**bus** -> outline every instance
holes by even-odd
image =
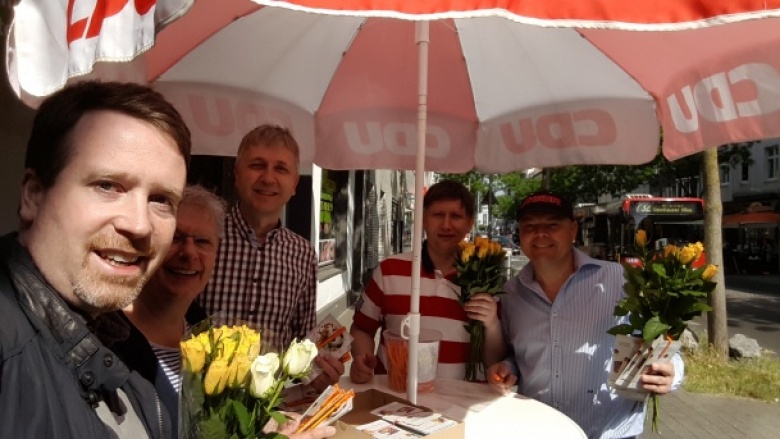
[[[574,210],[575,218],[579,222],[578,248],[593,257],[636,265],[640,263],[634,249],[635,232],[641,229],[646,231],[648,248],[660,250],[670,243],[678,246],[704,240],[704,200],[700,198],[676,197],[655,197],[649,194],[627,194],[619,200],[606,203],[578,205]],[[697,267],[705,264],[706,258],[702,257],[693,265]]]

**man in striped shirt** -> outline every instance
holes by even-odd
[[[299,178],[299,151],[298,144],[287,129],[272,125],[261,125],[245,135],[239,146],[234,167],[236,192],[239,201],[226,216],[224,237],[220,244],[214,273],[204,292],[199,297],[199,302],[209,315],[221,311],[228,316],[245,320],[264,330],[264,341],[281,350],[286,348],[294,338],[301,339],[316,325],[316,309],[317,265],[315,252],[310,242],[282,225],[280,218],[285,205],[295,193]],[[315,360],[323,371],[311,384],[320,391],[338,380],[345,368],[337,359],[324,356]]]
[[[623,295],[623,270],[620,264],[594,259],[572,247],[578,226],[573,217],[572,205],[563,196],[548,192],[538,192],[527,197],[521,204],[517,214],[521,247],[531,262],[505,285],[506,294],[502,297],[501,322],[504,335],[511,345],[508,359],[491,366],[487,372],[493,386],[504,392],[517,383],[518,393],[534,398],[559,410],[577,422],[590,439],[631,438],[643,433],[645,404],[618,397],[607,385],[615,337],[606,331],[620,322],[622,318],[613,316],[614,307]],[[642,376],[643,387],[647,391],[665,395],[682,383],[684,367],[680,356],[676,354],[671,363],[653,364],[651,372]]]
[[[462,184],[454,181],[442,181],[430,187],[424,197],[423,224],[427,239],[423,244],[420,289],[421,328],[440,331],[443,336],[440,347],[437,377],[464,379],[470,336],[463,326],[471,318],[483,321],[486,329],[485,358],[503,358],[503,345],[495,300],[488,294],[477,294],[464,308],[458,301],[459,287],[453,283],[458,246],[474,225],[474,197]],[[356,383],[366,383],[375,372],[383,374],[386,370],[385,348],[380,344],[378,360],[375,354],[374,336],[380,327],[401,334],[401,320],[409,313],[412,269],[412,253],[404,253],[387,258],[377,268],[356,306],[351,332],[354,338],[352,346],[353,361],[350,371],[351,380]]]

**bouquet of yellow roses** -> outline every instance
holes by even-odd
[[[507,257],[501,243],[482,237],[478,237],[472,242],[461,242],[459,254],[456,263],[456,275],[457,283],[460,287],[459,301],[463,306],[470,300],[473,294],[486,293],[493,295],[499,294],[505,282],[504,262]],[[464,326],[470,335],[470,351],[468,360],[466,364],[465,381],[478,381],[484,374],[484,367],[482,355],[482,349],[484,342],[484,327],[481,321],[471,320]]]
[[[628,316],[628,322],[611,327],[609,334],[637,337],[634,342],[619,339],[616,348],[616,352],[622,349],[621,344],[634,346],[613,359],[612,387],[621,390],[623,382],[630,382],[629,388],[638,388],[638,377],[649,363],[656,360],[661,361],[679,347],[679,342],[671,349],[672,343],[679,339],[690,320],[711,309],[708,303],[708,296],[716,284],[710,280],[718,268],[711,264],[697,268],[693,268],[693,263],[699,260],[705,250],[703,244],[698,242],[680,247],[669,245],[660,250],[655,251],[647,249],[647,235],[643,229],[636,232],[635,241],[640,261],[639,267],[623,263],[626,282],[624,288],[626,296],[619,301],[614,311],[614,316]],[[653,394],[653,431],[657,431],[658,407],[657,395]],[[633,377],[625,378],[630,371]]]
[[[704,251],[704,247],[700,241],[680,247],[669,245],[658,251],[647,250],[647,239],[645,230],[639,230],[636,235],[637,250],[641,262],[639,266],[624,265],[626,283],[623,288],[627,295],[617,304],[614,315],[619,316],[629,315],[629,323],[616,326],[610,329],[609,333],[641,336],[645,342],[650,342],[660,336],[668,336],[675,340],[679,339],[686,327],[688,321],[711,309],[707,302],[709,293],[713,290],[716,284],[709,280],[717,272],[717,267],[711,264],[698,268],[692,268],[692,263],[698,261]]]
[[[304,377],[309,373],[313,359],[317,354],[317,347],[308,339],[301,342],[293,341],[285,352],[263,352],[262,333],[244,324],[218,325],[211,319],[196,326],[181,343],[182,358],[180,406],[180,438],[213,439],[273,437],[285,437],[274,433],[264,433],[263,428],[272,417],[280,426],[286,422],[286,417],[275,409],[280,403],[282,389],[289,380]]]

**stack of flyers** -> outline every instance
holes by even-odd
[[[354,395],[354,390],[343,390],[336,384],[327,388],[301,416],[300,426],[296,433],[309,431],[317,427],[330,425],[353,408],[352,402]]]
[[[613,352],[612,361],[608,382],[611,387],[614,387],[616,381],[636,353],[642,348],[643,342],[643,338],[624,335],[617,335],[615,345]]]
[[[319,355],[327,355],[338,359],[343,363],[351,359],[350,352],[353,338],[344,326],[339,323],[332,315],[329,315],[317,324],[314,329],[307,334],[306,338],[313,341],[317,347]],[[315,362],[312,366],[312,372],[308,375],[311,380],[322,372]]]
[[[411,431],[423,435],[428,435],[458,424],[457,422],[438,413],[421,408],[396,402],[392,402],[381,407],[374,409],[370,413],[381,418],[386,421],[405,430]]]
[[[610,375],[610,384],[619,396],[635,400],[644,400],[648,394],[642,389],[641,376],[648,373],[652,364],[670,361],[672,356],[678,352],[681,346],[681,342],[659,337],[650,344],[644,343],[637,348],[629,358],[625,353],[621,358],[613,358],[613,371]],[[621,350],[619,343],[616,347],[616,352]]]
[[[367,424],[362,425],[355,427],[359,430],[367,434],[371,437],[377,439],[411,439],[422,438],[422,435],[409,431],[403,429],[384,420],[378,420]]]

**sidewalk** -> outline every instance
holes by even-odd
[[[660,399],[660,412],[659,433],[651,433],[651,425],[648,419],[642,439],[764,439],[777,438],[780,431],[780,404],[763,402],[741,398],[689,393],[681,389]]]

